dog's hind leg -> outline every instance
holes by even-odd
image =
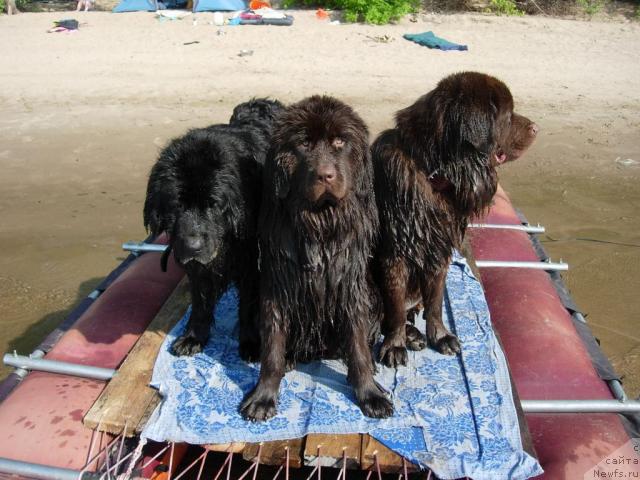
[[[394,368],[400,365],[406,365],[407,361],[406,338],[406,310],[405,301],[407,293],[407,283],[409,278],[408,269],[405,261],[400,258],[381,261],[380,272],[380,288],[383,296],[384,308],[383,333],[385,337],[380,349],[379,358],[384,365]]]
[[[214,319],[213,310],[221,294],[222,287],[205,267],[187,270],[190,285],[192,304],[191,314],[183,334],[174,341],[171,348],[173,354],[179,356],[190,356],[202,351],[208,340],[211,326]]]
[[[441,354],[452,355],[460,353],[460,344],[458,338],[453,334],[444,326],[442,318],[442,307],[448,262],[445,266],[431,278],[427,278],[423,277],[421,284],[424,308],[424,316],[426,323],[426,334],[429,345]]]
[[[274,416],[277,412],[277,402],[281,380],[284,375],[286,367],[286,343],[287,339],[284,326],[284,319],[274,301],[261,298],[260,303],[261,325],[261,367],[258,383],[252,391],[246,395],[239,408],[241,414],[246,420],[255,421],[264,421]]]
[[[239,353],[242,359],[246,361],[253,362],[260,360],[260,344],[259,321],[259,291],[258,272],[250,273],[243,278],[239,280],[239,349]]]
[[[347,343],[345,349],[347,353],[348,379],[352,385],[360,408],[365,415],[374,418],[386,418],[394,414],[393,403],[388,399],[385,391],[374,379],[374,366],[367,337],[367,327],[360,322],[348,322],[352,330],[346,333]]]

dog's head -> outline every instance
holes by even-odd
[[[240,104],[234,108],[229,124],[235,126],[258,125],[270,127],[277,117],[285,107],[282,103],[276,100],[264,99],[254,99]]]
[[[500,164],[518,159],[532,144],[536,138],[539,131],[538,125],[527,118],[514,112],[513,112],[510,120],[510,124],[506,130],[506,134],[503,133],[501,140],[498,144],[498,150],[495,155],[496,164]]]
[[[287,108],[276,123],[274,129],[272,150],[267,166],[273,176],[272,183],[274,197],[281,199],[291,199],[302,208],[312,211],[318,211],[328,207],[335,207],[352,193],[358,194],[364,187],[361,172],[368,161],[368,131],[366,125],[353,109],[335,98],[324,96],[312,96]]]
[[[410,156],[424,162],[422,166],[430,178],[437,179],[435,189],[449,195],[463,214],[477,213],[488,205],[497,187],[496,166],[519,157],[534,141],[538,132],[538,126],[526,118],[515,113],[512,95],[506,85],[498,79],[485,74],[473,72],[464,72],[449,76],[440,81],[436,88],[416,101],[412,106],[398,112],[396,119],[402,143]]]
[[[242,221],[241,200],[237,183],[237,175],[232,171],[236,163],[224,160],[230,153],[215,136],[203,129],[188,131],[184,137],[174,140],[163,150],[158,161],[151,170],[144,209],[144,224],[154,236],[166,231],[177,262],[183,266],[193,261],[207,266],[217,257],[227,234],[237,233]]]

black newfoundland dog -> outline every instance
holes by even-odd
[[[383,293],[385,316],[383,323],[385,338],[380,353],[380,360],[387,366],[405,365],[407,358],[406,346],[415,349],[425,348],[425,337],[411,325],[405,326],[407,310],[422,302],[427,325],[426,342],[442,354],[454,354],[460,351],[459,340],[443,326],[442,307],[445,278],[453,249],[460,246],[470,218],[489,207],[497,187],[496,166],[517,158],[533,143],[538,131],[537,124],[513,112],[513,98],[505,83],[482,73],[466,72],[452,75],[440,81],[436,88],[396,114],[396,127],[382,133],[371,147],[375,172],[375,192],[381,220],[381,242],[377,258],[376,276]]]
[[[162,260],[164,270],[168,255],[172,249],[176,260],[185,270],[189,278],[192,301],[192,313],[185,331],[171,346],[175,355],[192,355],[201,351],[207,342],[215,304],[232,281],[236,283],[240,296],[239,316],[240,354],[245,359],[259,359],[259,342],[257,316],[258,283],[256,227],[261,191],[262,169],[269,143],[269,137],[274,119],[284,107],[277,101],[257,99],[239,105],[235,108],[229,124],[214,125],[207,128],[190,130],[186,135],[172,141],[161,153],[150,174],[144,210],[144,225],[155,235],[164,231],[169,234],[170,244]]]
[[[368,146],[368,130],[361,118],[347,105],[331,97],[312,96],[290,107],[281,115],[274,128],[272,146],[265,165],[263,195],[259,224],[259,238],[261,254],[260,303],[262,348],[260,379],[256,387],[244,399],[239,410],[247,420],[262,421],[275,415],[280,383],[286,369],[298,361],[305,362],[321,358],[344,358],[348,366],[348,377],[354,388],[357,401],[364,414],[373,417],[387,417],[393,413],[393,406],[373,377],[374,371],[371,343],[377,336],[382,311],[381,301],[373,286],[369,267],[378,226],[378,218],[373,190],[373,173]]]

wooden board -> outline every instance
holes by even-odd
[[[362,435],[361,458],[361,466],[362,470],[377,470],[376,463],[376,457],[381,472],[386,473],[403,473],[406,464],[407,473],[419,470],[415,465],[407,461],[403,461],[403,457],[397,454],[370,436],[368,435]]]
[[[246,449],[247,444],[243,442],[232,442],[230,443],[221,444],[217,444],[203,445],[206,449],[217,452],[230,453],[241,453]]]
[[[309,466],[336,467],[341,468],[346,459],[346,467],[352,469],[360,467],[361,451],[361,444],[362,442],[360,434],[339,435],[325,434],[309,434],[307,436],[304,454],[305,465]]]
[[[149,387],[154,362],[161,345],[170,329],[183,314],[190,300],[188,279],[185,275],[130,352],[112,379],[82,421],[86,427],[114,434],[120,434],[127,425],[125,436],[134,436],[143,428],[149,416],[159,401],[159,396],[156,390]]]
[[[259,463],[269,465],[282,465],[286,463],[287,455],[287,449],[289,454],[289,466],[296,468],[303,466],[303,455],[305,438],[296,439],[247,444],[243,453],[243,458],[248,461],[256,460],[259,451],[260,453]]]

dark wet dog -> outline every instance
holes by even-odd
[[[374,364],[370,346],[377,334],[382,311],[381,300],[373,285],[369,267],[378,220],[373,191],[373,174],[368,145],[368,131],[363,121],[350,107],[331,97],[314,96],[288,108],[274,127],[273,144],[264,169],[264,186],[259,225],[261,256],[261,276],[260,301],[262,348],[260,379],[253,391],[246,396],[240,408],[243,417],[257,422],[275,416],[280,383],[288,365],[323,358],[344,358],[348,366],[348,378],[354,388],[356,399],[364,414],[373,417],[386,417],[392,414],[393,406],[373,378]]]
[[[375,172],[375,191],[381,220],[381,242],[377,258],[376,276],[383,293],[385,316],[383,327],[385,338],[380,353],[380,360],[387,366],[405,365],[407,358],[406,346],[415,349],[425,348],[425,338],[411,325],[405,326],[406,313],[422,301],[427,326],[426,342],[441,353],[452,354],[460,352],[459,340],[443,326],[442,305],[445,278],[453,249],[460,246],[470,217],[477,215],[489,207],[497,187],[496,166],[518,158],[533,142],[539,130],[536,124],[514,112],[511,93],[504,83],[487,75],[471,72],[452,75],[440,81],[436,88],[396,114],[396,127],[382,133],[371,147]]]
[[[176,260],[185,270],[189,278],[192,301],[192,313],[185,331],[171,346],[175,355],[192,355],[201,351],[207,342],[215,303],[233,280],[239,289],[240,355],[246,359],[259,359],[259,343],[257,317],[258,282],[256,229],[262,182],[261,174],[268,147],[268,140],[274,119],[283,108],[280,102],[260,99],[241,104],[235,108],[229,124],[214,125],[207,128],[190,130],[186,135],[172,141],[163,151],[150,173],[144,210],[144,224],[154,235],[166,231],[170,238],[170,248],[163,257],[163,269],[169,252],[172,248]]]

